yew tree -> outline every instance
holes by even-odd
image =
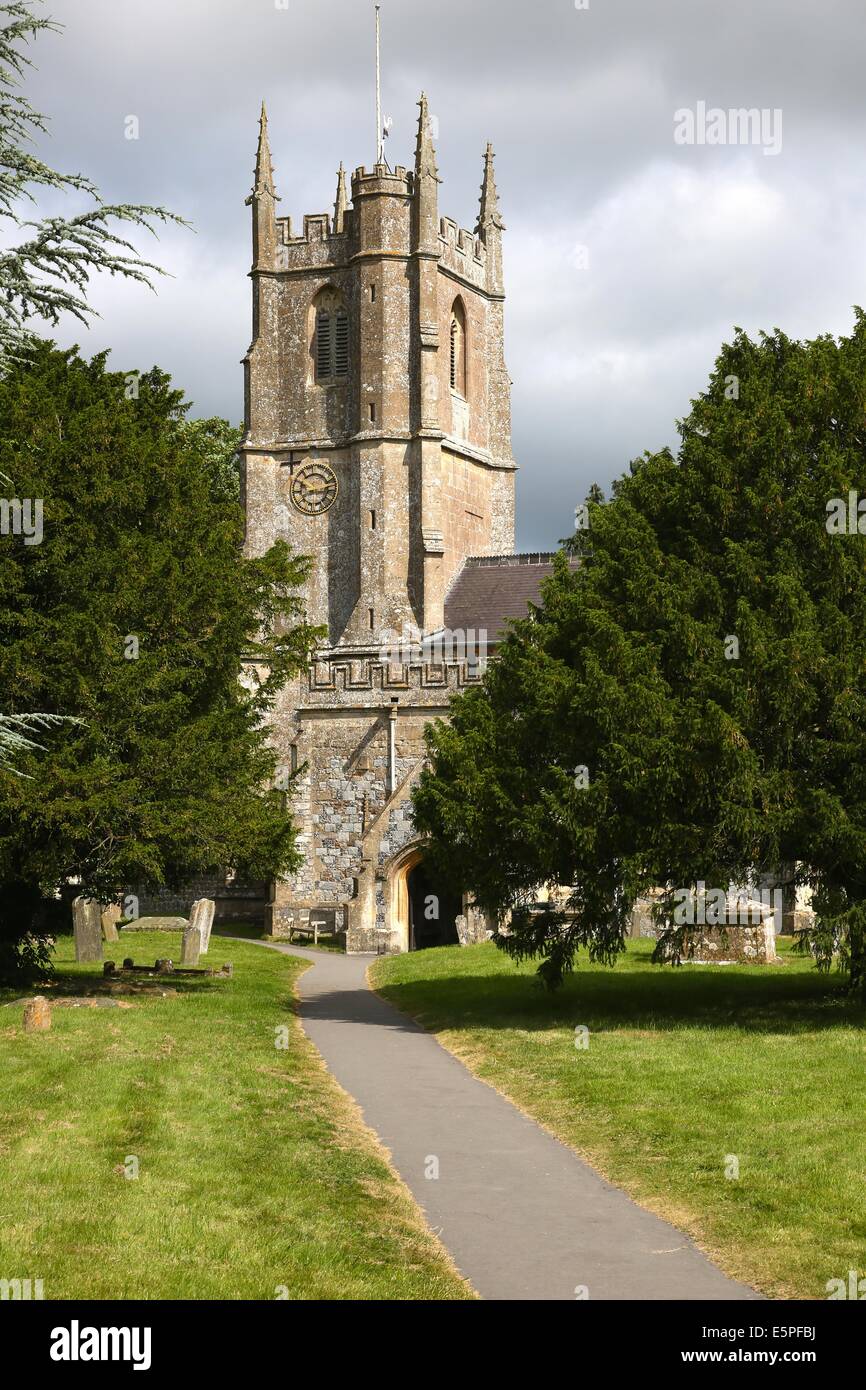
[[[189,429],[183,395],[157,368],[140,374],[108,371],[104,353],[92,359],[34,342],[0,379],[0,473],[15,477],[17,498],[39,502],[42,534],[8,528],[0,536],[0,703],[8,739],[18,734],[12,764],[0,756],[0,969],[45,964],[44,941],[64,900],[77,891],[107,901],[143,888],[178,883],[197,872],[226,867],[256,881],[290,871],[300,863],[290,805],[274,785],[274,756],[268,744],[266,718],[277,691],[305,662],[318,633],[305,624],[297,595],[308,566],[280,543],[258,558],[243,557],[243,513],[224,485],[228,462],[214,446],[214,430]],[[226,448],[234,452],[235,434],[226,425]],[[36,728],[26,717],[40,710]]]
[[[428,730],[429,767],[415,796],[415,814],[441,871],[510,928],[498,943],[515,957],[539,957],[541,977],[555,986],[584,945],[592,958],[609,962],[622,950],[630,906],[648,886],[720,885],[794,860],[813,889],[817,926],[807,946],[822,967],[836,960],[862,995],[866,981],[866,502],[866,347],[866,322],[859,312],[851,336],[798,342],[778,331],[754,341],[740,331],[721,350],[708,384],[679,426],[680,448],[643,456],[614,486],[610,501],[588,500],[589,525],[570,537],[544,590],[542,606],[514,626],[479,688],[454,699],[448,722]],[[569,886],[567,910],[530,911],[540,883]],[[687,954],[689,930],[668,919],[657,957]]]

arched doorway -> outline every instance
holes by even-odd
[[[445,888],[431,872],[421,850],[416,849],[411,852],[395,871],[392,889],[392,901],[394,912],[394,927],[403,950],[413,950],[458,943],[456,918],[462,911],[462,896]]]
[[[430,872],[427,862],[422,858],[407,874],[410,928],[410,949],[415,950],[444,945],[459,944],[455,920],[462,907],[461,897],[443,889]]]

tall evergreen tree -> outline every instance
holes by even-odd
[[[650,885],[686,888],[698,881],[723,887],[755,870],[797,860],[813,892],[818,924],[810,945],[820,966],[835,958],[861,994],[866,984],[866,541],[866,501],[856,510],[866,472],[866,323],[861,313],[849,338],[794,342],[778,331],[755,342],[741,332],[721,352],[707,388],[682,423],[679,454],[647,454],[616,486],[608,504],[589,504],[590,526],[576,532],[566,548],[581,560],[576,571],[561,556],[539,612],[517,625],[479,689],[454,700],[450,726],[438,722],[429,733],[430,766],[414,799],[417,822],[429,833],[439,868],[512,928],[499,944],[516,956],[540,956],[542,977],[556,985],[582,945],[607,962],[622,949],[630,905]],[[527,905],[545,881],[573,887],[568,912],[531,913]],[[688,952],[689,929],[669,918],[657,955]]]
[[[240,501],[240,446],[243,436],[243,426],[234,426],[220,417],[185,419],[181,426],[187,440],[201,455],[211,469],[213,495],[218,499],[236,502]]]
[[[162,274],[158,267],[141,259],[130,242],[112,231],[112,223],[126,223],[154,231],[155,224],[181,220],[160,207],[104,204],[95,185],[82,174],[62,175],[36,157],[28,147],[48,128],[46,118],[34,109],[20,87],[32,63],[26,47],[43,31],[58,32],[61,26],[34,12],[33,0],[14,0],[0,5],[0,226],[6,225],[5,247],[0,253],[0,373],[19,356],[31,338],[34,320],[57,325],[65,312],[85,323],[94,313],[84,295],[91,275],[102,271],[150,285],[150,274]],[[0,766],[13,769],[18,753],[34,746],[27,736],[60,722],[64,717],[34,713],[0,717]],[[41,189],[85,194],[93,205],[72,218],[54,216],[35,221],[23,217],[29,206],[35,206]],[[6,477],[1,480],[14,493],[16,480]],[[15,234],[26,231],[26,235],[15,243]]]
[[[38,343],[0,379],[0,472],[17,476],[19,496],[39,504],[40,539],[9,529],[0,536],[0,707],[14,717],[35,709],[81,721],[44,729],[16,750],[18,776],[0,768],[0,969],[19,963],[44,964],[45,949],[33,948],[32,934],[49,930],[55,891],[82,892],[108,901],[141,886],[158,887],[222,865],[257,880],[290,871],[300,862],[285,794],[274,789],[274,762],[264,721],[276,692],[304,663],[318,632],[305,624],[296,593],[308,563],[291,556],[282,542],[257,559],[244,559],[242,509],[215,486],[220,462],[184,424],[187,406],[166,375],[155,368],[140,375],[107,371],[104,353],[91,360]]]

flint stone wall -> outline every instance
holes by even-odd
[[[227,882],[225,872],[196,876],[176,890],[163,889],[155,892],[139,894],[139,915],[157,916],[190,915],[194,901],[204,898],[211,899],[215,902],[215,922],[240,921],[258,923],[263,922],[268,893],[266,884],[239,885]]]
[[[479,682],[466,662],[390,664],[371,651],[348,654],[344,648],[317,662],[283,691],[270,718],[271,734],[281,765],[290,771],[300,769],[293,782],[290,808],[297,824],[304,863],[291,881],[275,884],[266,920],[272,935],[287,935],[290,918],[303,910],[348,909],[347,951],[376,951],[393,947],[386,882],[394,864],[418,837],[412,819],[410,791],[421,770],[425,758],[424,728],[432,719],[445,713],[451,693]],[[360,879],[366,874],[374,879],[363,915],[359,906]],[[394,760],[391,765],[392,727]]]

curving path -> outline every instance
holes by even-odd
[[[302,1025],[336,1079],[360,1104],[366,1121],[389,1151],[394,1165],[462,1273],[485,1300],[639,1299],[736,1300],[760,1298],[753,1289],[726,1278],[681,1231],[644,1210],[485,1083],[476,1078],[429,1034],[372,991],[365,980],[370,958],[315,951],[276,943],[256,943],[314,962],[298,980]]]

